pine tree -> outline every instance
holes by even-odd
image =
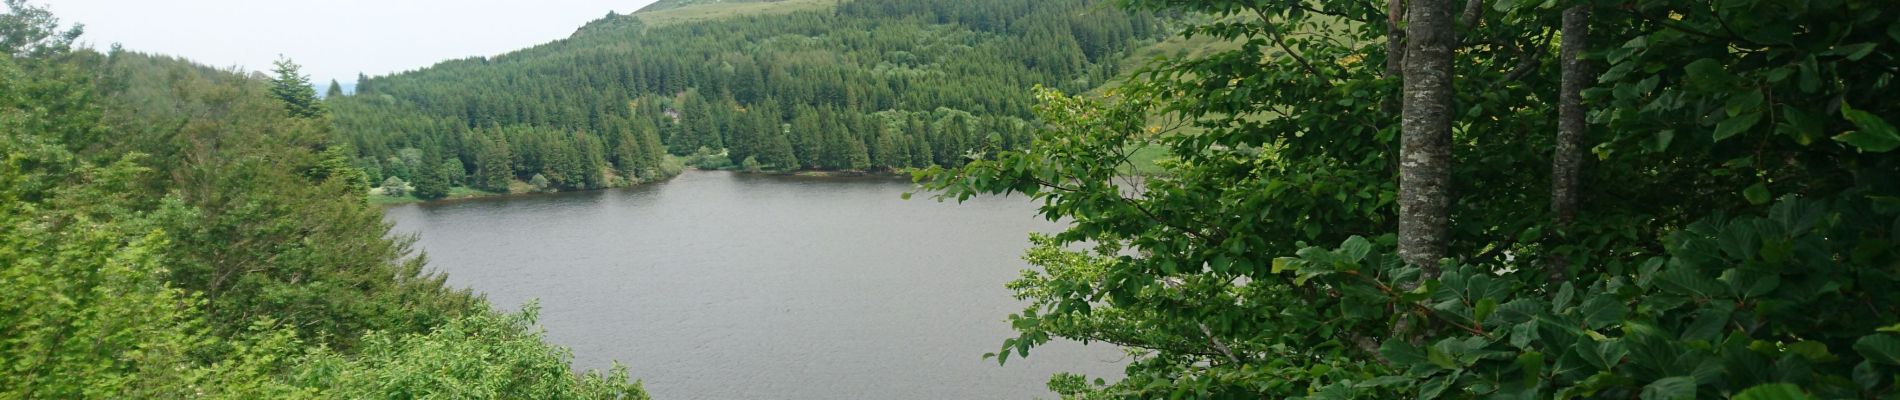
[[[413,183],[414,189],[414,195],[418,198],[426,200],[439,199],[447,196],[450,186],[440,170],[440,168],[429,167],[442,164],[439,163],[426,163],[415,170],[416,177]]]
[[[325,99],[331,99],[345,96],[345,93],[339,83],[334,78],[330,82],[325,94]]]
[[[363,74],[359,73],[354,89],[354,93],[360,94],[371,93],[375,92],[373,84],[370,79],[370,78]]]
[[[300,72],[300,66],[289,59],[281,58],[273,63],[275,77],[271,79],[271,94],[285,104],[286,109],[292,117],[305,118],[316,118],[324,114],[321,104],[316,97],[316,93],[307,77]]]

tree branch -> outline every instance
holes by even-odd
[[[1266,32],[1270,35],[1275,44],[1311,74],[1318,78],[1323,88],[1330,89],[1331,79],[1314,66],[1286,43],[1284,35],[1265,12],[1257,8],[1252,11],[1261,19]]]

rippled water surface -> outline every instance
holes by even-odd
[[[1029,232],[1054,232],[1060,226],[1033,216],[1034,204],[1021,197],[976,198],[961,204],[899,199],[911,186],[903,180],[876,178],[806,178],[745,175],[722,172],[689,172],[671,181],[629,189],[485,199],[390,207],[385,215],[402,232],[420,233],[419,249],[427,251],[433,269],[448,273],[450,283],[484,292],[497,306],[511,309],[538,297],[549,340],[573,349],[577,368],[603,368],[618,359],[659,399],[972,399],[1052,397],[1043,384],[1053,372],[1068,371],[1115,378],[1123,361],[1118,350],[1103,345],[1055,344],[1005,366],[980,358],[1012,333],[1003,318],[1022,307],[1003,286],[1027,266],[1019,259]]]

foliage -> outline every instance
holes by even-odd
[[[1243,43],[1235,50],[1159,61],[1120,88],[1087,99],[1043,91],[1037,113],[1044,125],[1025,149],[988,154],[964,167],[920,172],[920,181],[949,199],[1011,191],[1040,199],[1044,217],[1074,221],[1065,232],[1036,238],[1027,258],[1036,267],[1010,287],[1031,306],[1009,318],[1018,331],[994,356],[1005,361],[1059,338],[1121,345],[1134,355],[1125,379],[1113,382],[1059,374],[1050,386],[1070,398],[1241,397],[1374,398],[1884,398],[1896,395],[1900,303],[1900,161],[1887,141],[1900,110],[1890,99],[1900,38],[1891,24],[1900,8],[1879,2],[1652,1],[1633,4],[1578,2],[1476,2],[1453,56],[1455,92],[1450,257],[1435,266],[1405,265],[1395,254],[1399,77],[1389,73],[1385,4],[1325,1],[1140,1],[1132,7],[1208,13],[1214,17],[1183,32]],[[1574,222],[1564,224],[1546,210],[1558,75],[1554,42],[1560,8],[1588,6],[1592,36],[1584,58],[1603,67],[1584,97],[1591,121],[1583,194]],[[1143,145],[1168,148],[1164,174],[1133,179],[1118,169]],[[1178,117],[1194,129],[1149,124],[1155,114]]]
[[[666,178],[665,155],[691,156],[703,148],[727,160],[697,157],[688,164],[721,169],[755,157],[764,170],[896,170],[933,165],[960,165],[969,151],[987,147],[1015,147],[1027,143],[1028,88],[1036,83],[1083,91],[1122,73],[1122,57],[1159,36],[1159,16],[1120,11],[1099,0],[1022,1],[866,0],[843,2],[801,0],[776,2],[663,3],[630,15],[612,14],[583,26],[570,38],[502,55],[449,61],[416,71],[358,80],[356,94],[325,98],[342,139],[357,151],[356,162],[416,182],[412,165],[391,165],[389,158],[413,149],[425,159],[459,160],[473,187],[495,191],[542,174],[556,190],[598,189],[614,183],[613,174],[638,183]],[[695,23],[648,23],[647,19],[677,21],[705,19]]]
[[[271,80],[271,94],[284,104],[284,106],[291,116],[302,118],[314,118],[324,115],[322,104],[318,99],[314,88],[309,81],[307,76],[301,73],[301,67],[287,58],[281,58],[274,62],[274,76]]]
[[[390,176],[381,183],[382,194],[386,196],[397,197],[408,195],[411,188],[410,184],[395,176]]]
[[[46,11],[15,1],[0,18],[0,43],[16,46],[0,57],[0,232],[0,337],[0,398],[300,398],[397,397],[444,388],[500,388],[552,398],[645,398],[623,373],[576,376],[569,371],[565,351],[541,342],[530,317],[497,315],[470,293],[445,287],[440,276],[423,273],[424,259],[410,254],[407,238],[392,238],[379,210],[364,203],[369,179],[332,140],[327,121],[298,115],[269,90],[272,82],[176,60],[113,49],[109,54],[66,47],[78,30],[60,30]],[[342,388],[307,376],[387,376],[375,360],[391,354],[417,361],[483,355],[493,374],[444,375],[433,381]]]
[[[365,337],[362,349],[349,358],[323,349],[304,357],[288,379],[340,398],[503,398],[648,400],[639,382],[630,382],[626,368],[617,364],[608,372],[592,371],[578,376],[571,371],[569,351],[545,345],[535,325],[536,307],[531,304],[519,314],[504,315],[480,314],[453,321],[428,333],[395,334],[373,333]]]

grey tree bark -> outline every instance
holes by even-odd
[[[1558,226],[1567,228],[1574,219],[1579,199],[1579,175],[1584,160],[1582,142],[1587,130],[1581,92],[1589,83],[1587,67],[1578,55],[1588,46],[1588,28],[1589,10],[1582,4],[1565,10],[1562,15],[1560,51],[1561,84],[1559,98],[1559,125],[1552,157],[1551,208],[1557,219]],[[1556,281],[1563,279],[1569,268],[1569,259],[1560,256],[1552,260],[1548,268],[1549,280]]]
[[[1453,16],[1454,3],[1450,0],[1411,0],[1406,15],[1406,51],[1402,67],[1403,85],[1399,211],[1399,254],[1405,262],[1424,268],[1426,280],[1437,276],[1439,260],[1445,257],[1449,234],[1452,100],[1453,80],[1451,73],[1452,50],[1456,45]]]

